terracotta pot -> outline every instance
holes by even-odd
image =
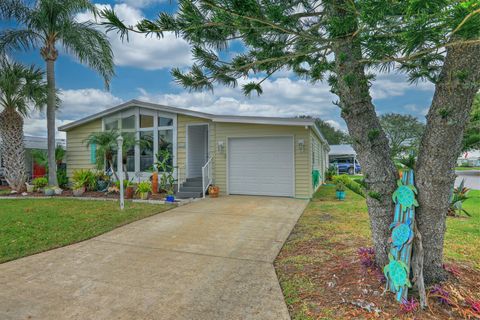
[[[210,186],[208,189],[208,193],[211,198],[217,198],[219,194],[219,187],[217,186]]]
[[[153,194],[157,194],[158,192],[158,173],[156,172],[155,171],[152,175],[152,192]]]
[[[125,189],[125,198],[128,199],[132,199],[134,195],[134,191],[135,191],[133,187],[130,186]]]

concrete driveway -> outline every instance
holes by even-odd
[[[290,319],[272,263],[308,201],[284,198],[231,196],[198,201],[125,226],[88,241],[28,257],[0,265],[0,319],[226,319],[276,319]]]

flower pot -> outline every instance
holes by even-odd
[[[54,191],[55,195],[61,195],[63,192],[64,191],[60,188],[55,188]]]
[[[147,192],[141,192],[140,195],[140,199],[143,200],[147,200],[148,198],[149,193]]]
[[[29,194],[30,193],[34,192],[35,188],[35,187],[34,185],[26,184],[26,190]]]
[[[338,200],[344,200],[345,198],[345,191],[336,191],[336,195]]]
[[[78,197],[82,196],[84,194],[85,190],[84,188],[81,188],[77,189],[73,189],[73,196]]]
[[[107,190],[108,184],[106,181],[102,180],[97,180],[97,189],[98,191],[102,191],[102,192],[106,190]]]
[[[171,203],[175,202],[175,196],[173,195],[168,195],[167,194],[166,199],[165,201]]]
[[[219,187],[217,186],[210,186],[208,189],[208,193],[211,198],[217,198],[219,194]]]
[[[45,188],[44,191],[44,195],[47,196],[51,196],[55,195],[55,189],[47,188]]]
[[[134,195],[134,188],[130,186],[125,189],[125,198],[128,199],[132,199]]]

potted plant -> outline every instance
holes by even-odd
[[[72,190],[75,197],[79,197],[83,195],[85,191],[86,188],[85,187],[83,184],[84,183],[76,182],[73,186]]]
[[[40,178],[35,178],[32,182],[32,183],[34,186],[34,190],[38,192],[42,192],[44,187],[45,188],[48,184],[48,179],[44,177],[38,177]]]
[[[137,193],[139,194],[140,199],[145,200],[149,199],[148,198],[149,192],[151,192],[152,186],[150,182],[148,181],[143,181],[138,184],[136,192]]]
[[[128,199],[133,199],[133,197],[135,193],[135,186],[134,184],[127,181],[127,182],[126,186],[124,183],[125,189],[125,198]]]
[[[217,198],[219,194],[219,187],[214,185],[210,185],[212,186],[209,186],[208,191],[209,197],[213,198]]]
[[[342,181],[338,181],[336,185],[336,196],[338,200],[344,200],[345,198],[345,186],[343,182]]]
[[[44,190],[44,195],[47,196],[51,196],[55,195],[55,187],[45,187]]]
[[[173,176],[174,168],[171,164],[172,160],[172,156],[168,149],[163,149],[156,155],[157,157],[156,167],[160,172],[161,177],[160,178],[160,188],[165,191],[166,191],[167,195],[165,201],[173,203],[175,200],[174,191],[175,181],[175,177]]]

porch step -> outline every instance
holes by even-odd
[[[183,192],[202,192],[202,188],[201,186],[199,187],[190,187],[182,185],[180,188],[180,191]]]
[[[189,192],[181,191],[177,193],[176,196],[179,199],[184,199],[195,198],[199,198],[203,196],[202,192]]]
[[[184,187],[196,187],[201,189],[202,187],[202,181],[200,180],[198,181],[190,181],[184,182],[181,186],[181,190]]]
[[[202,177],[195,177],[193,178],[188,178],[187,177],[186,182],[196,182],[200,181],[200,182],[202,181]]]

